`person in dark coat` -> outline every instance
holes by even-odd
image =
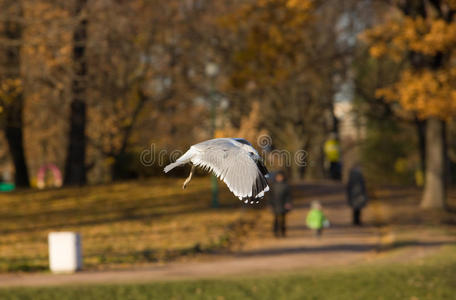
[[[287,212],[291,210],[292,204],[291,193],[290,188],[287,182],[284,172],[280,171],[274,176],[271,186],[271,191],[268,198],[268,202],[271,207],[274,217],[273,230],[276,237],[283,236],[283,238],[286,234],[286,216]]]
[[[363,207],[367,204],[368,200],[365,182],[360,166],[355,166],[350,170],[348,183],[347,186],[347,194],[348,204],[352,207],[353,213],[353,224],[359,226],[362,224],[361,217],[361,211]]]

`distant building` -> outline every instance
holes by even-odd
[[[366,133],[365,120],[357,113],[352,101],[346,100],[342,101],[336,101],[334,104],[334,112],[339,121],[339,137],[341,144],[343,169],[342,178],[346,179],[348,175],[348,171],[354,162],[359,162],[359,151],[358,151],[360,143],[364,140]]]
[[[364,123],[361,117],[356,112],[353,106],[351,101],[341,101],[339,102],[335,102],[334,106],[334,110],[335,114],[339,121],[339,136],[341,139],[358,140],[365,138],[365,128]]]

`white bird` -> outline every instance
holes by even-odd
[[[270,191],[266,179],[268,172],[262,161],[261,157],[253,147],[247,140],[240,138],[218,138],[205,141],[194,145],[185,153],[174,162],[168,165],[164,168],[164,172],[167,173],[174,168],[188,163],[192,164],[191,172],[182,186],[184,190],[191,179],[196,166],[213,172],[217,177],[224,181],[233,194],[246,203],[254,203],[254,200],[263,198],[265,192]]]

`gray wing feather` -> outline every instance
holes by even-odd
[[[254,161],[247,152],[232,142],[231,139],[216,139],[203,142],[192,146],[194,154],[191,160],[195,165],[214,172],[215,175],[226,183],[228,187],[239,199],[254,198],[260,198],[264,196],[264,192],[269,190],[266,180]]]

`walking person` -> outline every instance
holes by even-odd
[[[347,187],[347,195],[348,203],[351,207],[353,212],[352,217],[352,221],[353,225],[360,226],[362,225],[361,213],[368,201],[367,193],[365,183],[364,177],[362,173],[361,167],[359,165],[355,165],[350,171],[349,176]]]
[[[287,180],[284,171],[279,171],[274,176],[269,197],[268,202],[274,215],[273,230],[275,237],[281,237],[279,236],[286,237],[286,214],[291,210],[292,206],[292,201],[290,187],[287,182]]]
[[[314,200],[311,204],[311,208],[306,218],[306,221],[307,227],[313,231],[315,237],[320,238],[322,234],[324,226],[325,227],[329,227],[329,221],[324,214],[322,210],[322,206],[320,202],[318,200]]]
[[[342,166],[341,165],[341,152],[339,140],[336,133],[332,132],[329,136],[324,145],[325,161],[326,168],[329,174],[330,179],[340,181],[341,179]]]

